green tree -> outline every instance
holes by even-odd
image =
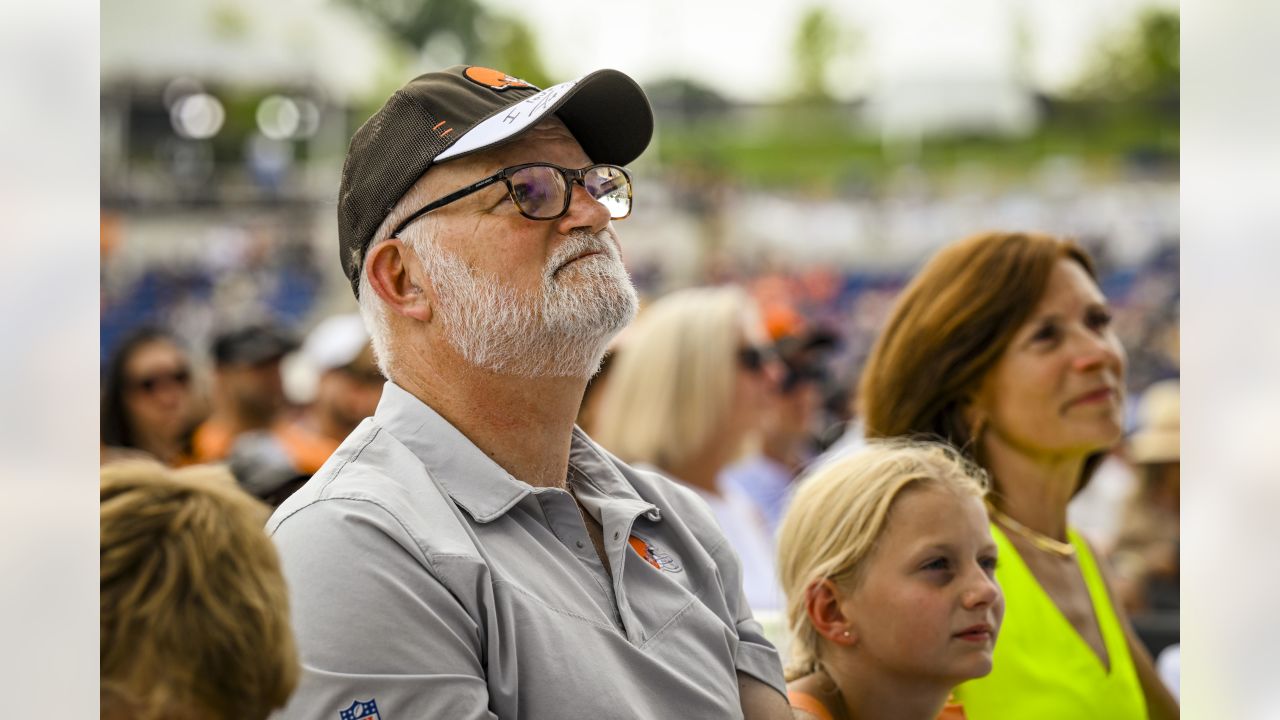
[[[1121,33],[1103,41],[1096,59],[1088,66],[1071,94],[1075,99],[1148,104],[1176,102],[1179,95],[1180,68],[1179,63],[1179,16],[1175,10],[1149,9],[1139,15],[1135,23]]]
[[[350,6],[368,15],[395,39],[416,50],[442,35],[449,36],[457,40],[466,58],[475,57],[485,49],[485,40],[480,33],[489,19],[489,13],[475,0],[343,0]]]
[[[490,31],[485,34],[485,48],[479,56],[482,63],[543,88],[553,84],[553,80],[547,72],[540,56],[534,32],[523,20],[510,16],[496,16],[489,20]]]
[[[827,70],[839,49],[840,42],[839,31],[829,10],[821,6],[813,6],[804,12],[798,24],[792,43],[792,53],[796,86],[794,96],[796,100],[814,102],[829,102],[831,98],[826,82]]]
[[[394,39],[413,51],[418,51],[434,41],[452,40],[462,52],[461,62],[492,67],[545,88],[551,81],[538,52],[535,34],[526,22],[513,16],[495,14],[474,0],[342,0],[349,5],[369,16]]]

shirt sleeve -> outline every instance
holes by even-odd
[[[290,593],[290,610],[303,676],[288,705],[274,716],[275,720],[337,718],[354,703],[375,703],[380,718],[426,718],[493,719],[484,669],[482,628],[432,571],[425,555],[391,513],[370,500],[326,499],[303,507],[281,521],[273,533]]]
[[[744,593],[741,560],[727,541],[720,544],[712,555],[719,569],[725,594],[726,605],[733,615],[739,642],[735,654],[735,666],[737,670],[751,676],[772,687],[785,696],[786,686],[779,655],[776,649],[765,636],[762,625],[755,618]]]

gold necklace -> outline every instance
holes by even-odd
[[[1030,541],[1037,549],[1066,558],[1074,557],[1076,550],[1069,542],[1062,542],[1043,534],[1024,525],[996,508],[992,503],[988,502],[987,506],[989,511],[996,521]]]

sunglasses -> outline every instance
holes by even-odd
[[[191,375],[189,369],[183,368],[175,371],[158,373],[135,379],[129,382],[128,386],[131,390],[138,391],[148,395],[153,394],[165,387],[175,386],[183,390],[190,385]]]
[[[819,366],[803,366],[798,368],[787,365],[787,369],[779,388],[784,392],[789,392],[802,384],[809,383],[821,386],[826,383],[828,378],[825,370]]]
[[[490,176],[439,199],[418,210],[403,220],[390,235],[395,238],[407,226],[429,212],[456,201],[498,182],[505,183],[510,198],[524,217],[534,220],[545,221],[558,219],[569,211],[573,183],[583,186],[591,197],[607,208],[613,221],[623,219],[630,215],[632,200],[632,182],[628,171],[616,165],[598,164],[575,170],[565,168],[549,163],[530,163],[505,168]]]
[[[762,346],[747,346],[739,349],[737,357],[739,365],[744,369],[753,372],[760,372],[768,365],[777,361],[778,357],[775,349],[767,344]]]

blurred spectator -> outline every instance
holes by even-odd
[[[1068,507],[1068,522],[1092,543],[1103,554],[1109,555],[1115,547],[1120,532],[1126,505],[1138,482],[1134,470],[1121,450],[1113,450],[1106,455],[1086,485],[1072,498]]]
[[[1166,685],[1175,698],[1180,698],[1180,644],[1174,644],[1165,648],[1157,658],[1157,670],[1161,679]]]
[[[296,420],[287,424],[282,435],[302,471],[313,474],[363,419],[372,415],[377,407],[385,380],[375,362],[369,336],[359,314],[353,313],[328,318],[319,323],[306,339],[301,349],[302,357],[318,375],[315,397]]]
[[[1177,609],[1179,605],[1180,427],[1179,383],[1175,379],[1152,384],[1143,395],[1139,407],[1139,425],[1128,445],[1130,457],[1138,468],[1139,484],[1126,509],[1118,540],[1111,558],[1116,574],[1116,592],[1130,612]]]
[[[237,488],[226,470],[201,466],[173,471],[151,461],[122,461],[102,467],[100,491],[100,669],[101,717],[107,720],[191,719],[196,720],[260,720],[285,703],[297,682],[299,667],[289,622],[288,595],[275,549],[263,529],[269,511]]]
[[[281,359],[296,345],[281,329],[267,325],[251,325],[222,333],[215,340],[213,346],[215,372],[211,416],[197,428],[193,440],[195,455],[199,462],[211,462],[227,457],[238,436],[249,431],[267,429],[276,420],[286,404],[281,373]]]
[[[372,415],[377,407],[385,380],[375,363],[368,333],[359,314],[347,314],[324,319],[308,336],[301,349],[301,360],[317,375],[314,399],[296,417],[275,422],[269,429],[246,432],[235,441],[229,456],[229,463],[237,479],[245,489],[274,506],[279,504],[316,472],[363,419]]]
[[[169,334],[154,328],[144,328],[125,339],[108,364],[103,383],[101,410],[101,440],[103,461],[132,454],[129,449],[148,455],[165,464],[177,466],[192,462],[191,432],[197,420],[191,367],[186,353]]]
[[[742,559],[744,591],[754,610],[779,610],[782,602],[774,568],[773,546],[766,523],[753,501],[735,486],[722,482],[720,472],[743,453],[748,442],[758,436],[768,386],[780,380],[781,372],[753,301],[738,287],[681,289],[658,300],[632,325],[617,355],[602,397],[596,425],[597,441],[627,463],[650,466],[691,488],[707,502],[730,543]]]
[[[823,331],[811,330],[780,338],[775,345],[785,370],[782,379],[770,388],[766,396],[759,451],[727,468],[723,474],[723,482],[735,486],[754,501],[764,517],[771,537],[775,534],[789,499],[793,481],[799,471],[813,459],[821,421],[822,394],[826,376],[823,357],[834,346],[835,336]]]

